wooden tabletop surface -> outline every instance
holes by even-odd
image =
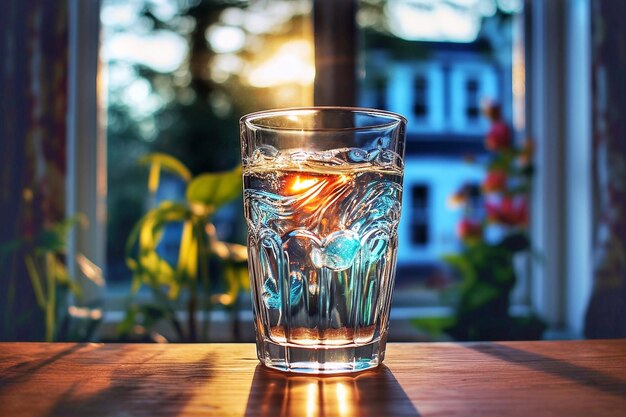
[[[316,377],[285,374],[259,366],[252,344],[74,344],[0,343],[0,416],[285,416],[522,416],[626,416],[626,340],[603,341],[458,343],[389,344],[384,367],[351,376]]]

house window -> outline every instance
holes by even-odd
[[[375,98],[374,96],[375,107],[379,109],[385,109],[388,107],[387,100],[387,91],[388,85],[387,78],[383,76],[379,76],[375,78],[374,89]]]
[[[417,118],[422,119],[426,118],[428,115],[428,85],[426,77],[422,75],[417,75],[414,80],[413,87],[414,94],[413,113]]]
[[[468,198],[469,201],[467,202],[469,210],[474,214],[480,217],[483,213],[479,212],[484,209],[484,203],[482,194],[480,189],[480,185],[476,183],[469,183],[466,185]]]
[[[480,112],[480,97],[479,80],[472,78],[467,79],[465,84],[466,102],[466,107],[465,111],[467,120],[471,123],[475,123],[479,121],[481,115]]]
[[[429,213],[429,187],[425,184],[416,184],[411,189],[411,214],[411,243],[417,246],[424,246],[428,244],[429,240],[429,226],[430,222]]]

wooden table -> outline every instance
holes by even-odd
[[[314,377],[283,374],[258,365],[253,344],[155,344],[149,345],[8,343],[0,344],[0,416],[288,416],[490,416],[626,416],[626,340],[601,341],[475,343],[389,344],[385,366],[353,376]]]

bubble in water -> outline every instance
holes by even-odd
[[[395,153],[391,151],[387,150],[385,150],[381,152],[380,153],[376,159],[377,162],[382,165],[390,165],[394,163],[395,159]]]
[[[390,138],[386,137],[380,137],[376,139],[376,147],[380,150],[389,147],[390,142]]]
[[[321,249],[314,248],[311,253],[311,259],[316,267],[327,267],[333,270],[338,271],[347,269],[352,266],[360,248],[360,244],[358,234],[350,230],[343,230],[331,234],[325,238]]]
[[[259,161],[277,158],[279,154],[278,150],[272,146],[268,145],[263,145],[254,150],[252,157],[252,161]]]
[[[276,283],[274,279],[268,277],[264,283],[262,297],[265,304],[269,309],[279,309],[281,306],[281,302]]]
[[[399,211],[399,205],[396,200],[391,197],[383,195],[376,201],[376,205],[371,209],[377,213],[377,217],[386,217],[391,221],[395,220]]]
[[[368,153],[364,150],[359,148],[353,148],[348,152],[348,156],[351,162],[361,162],[366,161],[368,157]]]

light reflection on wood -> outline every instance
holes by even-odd
[[[358,374],[322,377],[286,374],[260,366],[252,344],[153,344],[149,345],[95,344],[0,343],[0,416],[38,417],[69,416],[168,416],[189,417],[326,416],[333,417],[356,416],[396,417],[437,416],[502,416],[521,417],[550,415],[574,417],[605,416],[624,417],[626,408],[626,340],[598,341],[510,342],[458,344],[454,343],[392,343],[387,346],[385,366]]]
[[[345,374],[337,376],[321,376],[298,374],[287,374],[258,365],[255,372],[250,392],[246,416],[279,417],[302,415],[309,417],[321,416],[332,417],[371,416],[419,416],[419,414],[390,370],[383,365],[377,369],[355,374]]]

